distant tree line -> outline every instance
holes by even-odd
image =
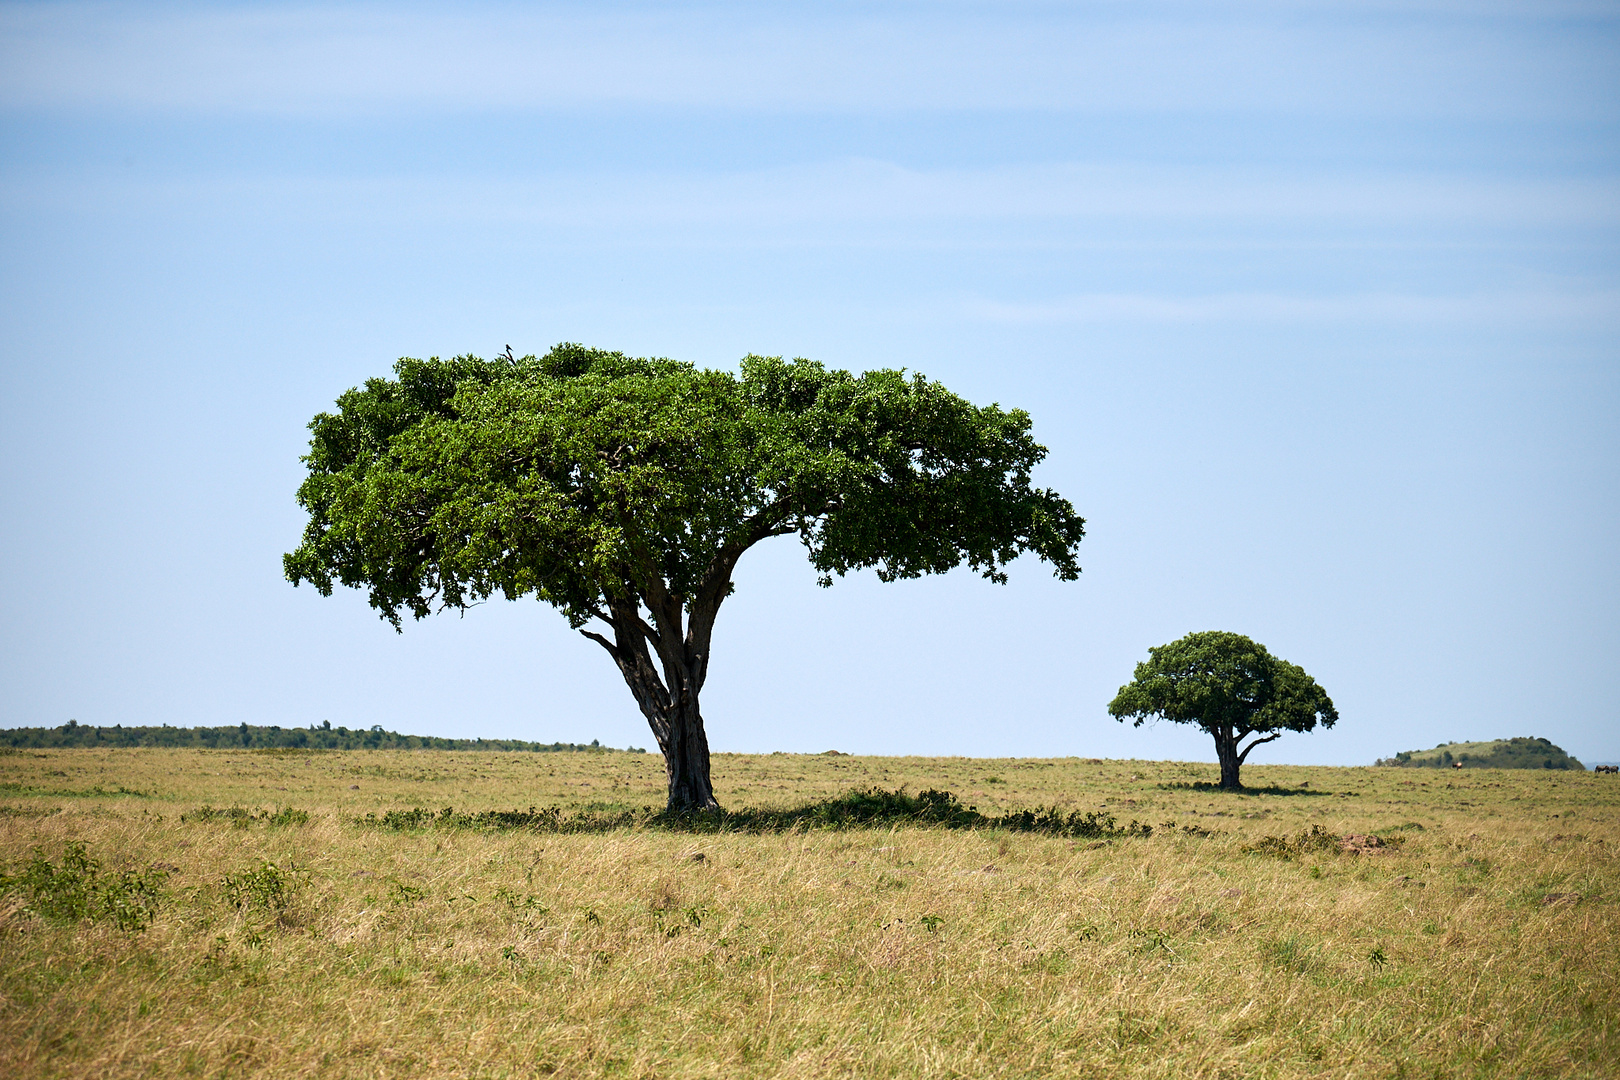
[[[1499,768],[1565,770],[1585,770],[1585,765],[1545,738],[1518,737],[1481,742],[1443,743],[1431,750],[1398,752],[1394,757],[1375,761],[1376,766],[1435,768]]]
[[[461,739],[398,734],[376,725],[363,731],[331,726],[330,721],[306,729],[248,725],[184,728],[165,725],[158,727],[90,726],[71,721],[56,728],[20,728],[0,730],[0,746],[19,748],[126,747],[196,747],[230,749],[258,749],[281,748],[344,750],[373,749],[416,749],[533,752],[619,752],[594,740],[588,744],[532,742],[508,739]],[[625,752],[645,753],[634,747]]]

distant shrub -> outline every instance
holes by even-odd
[[[17,728],[0,730],[0,753],[15,752],[18,748],[127,747],[189,747],[283,753],[304,751],[382,749],[405,750],[468,750],[541,753],[564,752],[618,752],[593,740],[588,744],[554,742],[550,744],[510,739],[470,739],[409,735],[384,730],[379,724],[365,730],[333,727],[329,721],[306,729],[247,725],[212,727],[106,727],[82,725],[72,720],[56,728]],[[646,753],[632,748],[629,752]]]
[[[1487,768],[1565,770],[1585,770],[1585,765],[1545,738],[1533,737],[1516,737],[1478,742],[1444,743],[1431,750],[1399,752],[1390,758],[1376,760],[1375,765],[1389,767],[1443,768]]]

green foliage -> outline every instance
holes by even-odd
[[[1404,844],[1406,839],[1404,835],[1389,836],[1378,834],[1344,837],[1314,824],[1292,838],[1271,836],[1265,836],[1240,848],[1245,852],[1287,859],[1294,859],[1307,854],[1320,853],[1337,854],[1371,849],[1376,850],[1397,850]]]
[[[710,909],[705,905],[690,905],[683,907],[672,905],[653,905],[651,912],[656,930],[665,937],[672,939],[679,936],[688,929],[693,930],[700,929],[704,921],[710,914]]]
[[[425,897],[425,891],[419,887],[413,886],[403,882],[391,881],[389,885],[390,893],[389,900],[391,905],[397,907],[419,904]]]
[[[425,749],[547,752],[613,752],[593,740],[590,744],[544,743],[504,739],[458,739],[398,734],[375,726],[368,730],[352,730],[327,723],[305,729],[247,725],[186,728],[166,726],[155,727],[91,726],[72,721],[55,728],[19,728],[0,730],[0,747],[34,749],[89,747],[197,747],[270,751],[387,749]],[[149,793],[123,789],[104,793],[144,796]]]
[[[550,909],[533,894],[520,894],[503,886],[496,889],[495,900],[504,904],[514,912],[537,916],[549,914]]]
[[[1223,632],[1199,632],[1149,650],[1150,659],[1136,666],[1133,682],[1122,687],[1107,709],[1116,719],[1134,718],[1134,727],[1153,717],[1199,726],[1212,733],[1221,728],[1257,732],[1288,731],[1309,732],[1317,726],[1332,727],[1339,717],[1327,694],[1301,668],[1271,655],[1263,646],[1241,635]]]
[[[1311,853],[1337,853],[1341,848],[1341,840],[1339,836],[1314,824],[1293,838],[1266,836],[1252,843],[1243,846],[1242,851],[1289,859]]]
[[[85,843],[72,840],[66,844],[60,864],[53,864],[37,848],[31,861],[15,874],[0,873],[0,893],[15,893],[25,897],[29,910],[43,917],[65,922],[111,920],[122,930],[135,933],[145,929],[155,916],[160,900],[160,887],[168,873],[158,867],[110,872],[88,853]]]
[[[299,503],[310,515],[300,545],[283,559],[286,578],[329,595],[336,584],[367,589],[370,604],[399,630],[402,619],[503,597],[536,596],[609,652],[666,755],[670,811],[715,810],[699,698],[709,667],[713,625],[742,553],[768,537],[798,535],[823,586],[854,569],[873,568],[884,582],[967,566],[1000,583],[1007,563],[1026,550],[1054,564],[1059,578],[1073,579],[1084,522],[1056,492],[1031,487],[1031,470],[1047,452],[1030,437],[1027,413],[972,405],[919,375],[886,369],[854,375],[800,359],[746,356],[737,375],[563,343],[544,356],[399,360],[394,379],[373,379],[337,399],[338,411],[315,416]],[[584,626],[594,618],[612,629],[612,639]]]
[[[1262,948],[1263,955],[1281,969],[1296,974],[1308,974],[1317,968],[1320,963],[1316,948],[1297,935],[1290,934],[1265,943]]]
[[[268,860],[261,860],[257,865],[234,875],[226,875],[222,882],[227,902],[240,910],[249,910],[272,914],[284,912],[291,904],[304,879],[296,869],[285,869]]]
[[[1531,737],[1510,738],[1475,742],[1452,742],[1440,744],[1432,750],[1399,752],[1392,758],[1377,760],[1376,766],[1435,768],[1478,768],[1584,770],[1585,765],[1545,738]]]
[[[11,781],[0,782],[0,792],[30,795],[38,795],[62,798],[117,798],[128,797],[145,799],[152,798],[155,792],[128,788],[122,785],[110,790],[98,784],[86,789],[77,789],[32,785]]]
[[[873,566],[885,581],[943,571],[964,561],[994,580],[1021,550],[1033,550],[1072,579],[1083,523],[1056,493],[1030,487],[1029,472],[1046,452],[1030,438],[1027,413],[971,405],[923,377],[882,369],[857,376],[807,361],[749,356],[738,375],[564,343],[543,357],[398,361],[394,379],[372,379],[313,420],[307,478],[297,496],[311,516],[300,547],[284,558],[287,577],[329,594],[335,583],[368,589],[370,603],[397,626],[402,609],[422,618],[438,607],[462,607],[498,592],[511,599],[533,593],[582,627],[606,599],[644,594],[651,579],[692,605],[717,587],[729,593],[729,567],[741,550],[770,535],[799,534],[824,582],[854,569]]]

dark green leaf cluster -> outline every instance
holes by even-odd
[[[1250,732],[1312,731],[1318,724],[1331,728],[1339,717],[1328,695],[1302,668],[1271,655],[1265,647],[1241,635],[1224,632],[1199,632],[1149,650],[1149,660],[1136,666],[1133,681],[1121,688],[1107,709],[1117,719],[1133,718],[1137,727],[1150,717],[1195,725],[1213,733],[1231,730]]]
[[[284,559],[287,577],[329,594],[335,584],[367,588],[371,604],[398,627],[402,611],[420,618],[441,607],[465,607],[498,593],[510,599],[531,594],[561,610],[577,628],[611,602],[644,599],[651,584],[686,607],[714,608],[731,591],[730,571],[744,549],[771,535],[799,534],[823,580],[870,566],[885,580],[942,571],[963,563],[996,581],[1021,550],[1033,550],[1067,580],[1079,573],[1073,554],[1084,524],[1066,500],[1030,485],[1030,471],[1046,452],[1030,438],[1027,413],[972,405],[924,378],[886,369],[854,375],[802,360],[749,356],[737,375],[565,344],[538,358],[400,360],[393,379],[374,379],[338,399],[336,412],[316,416],[299,502],[311,515],[301,545]]]
[[[236,908],[273,913],[287,910],[299,890],[307,883],[308,873],[291,867],[285,869],[268,860],[261,860],[257,865],[236,874],[225,875],[221,882],[227,903]]]

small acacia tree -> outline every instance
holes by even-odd
[[[1133,682],[1121,688],[1107,709],[1118,720],[1133,718],[1138,728],[1148,717],[1196,725],[1214,737],[1221,774],[1221,788],[1240,790],[1239,769],[1255,746],[1277,740],[1285,731],[1309,732],[1319,724],[1330,729],[1339,717],[1325,691],[1299,667],[1271,655],[1264,646],[1236,633],[1200,632],[1149,650],[1149,661],[1136,665]],[[1241,742],[1251,735],[1257,736],[1245,746]]]
[[[1028,549],[1054,565],[1058,578],[1073,580],[1084,523],[1065,499],[1030,483],[1030,470],[1047,452],[1030,438],[1027,413],[972,405],[921,376],[885,369],[854,375],[802,360],[747,356],[738,375],[563,344],[541,357],[398,361],[393,379],[373,379],[337,399],[338,412],[316,415],[299,502],[310,514],[301,545],[283,559],[287,578],[330,595],[334,583],[368,588],[370,603],[399,630],[402,610],[420,619],[438,608],[464,608],[498,592],[511,600],[529,594],[559,609],[576,629],[608,651],[645,716],[665,759],[671,812],[716,808],[699,698],[708,670],[712,629],[741,554],[767,537],[798,534],[823,585],[851,570],[872,566],[884,581],[946,571],[964,562],[993,581],[1005,582],[1004,564]]]

